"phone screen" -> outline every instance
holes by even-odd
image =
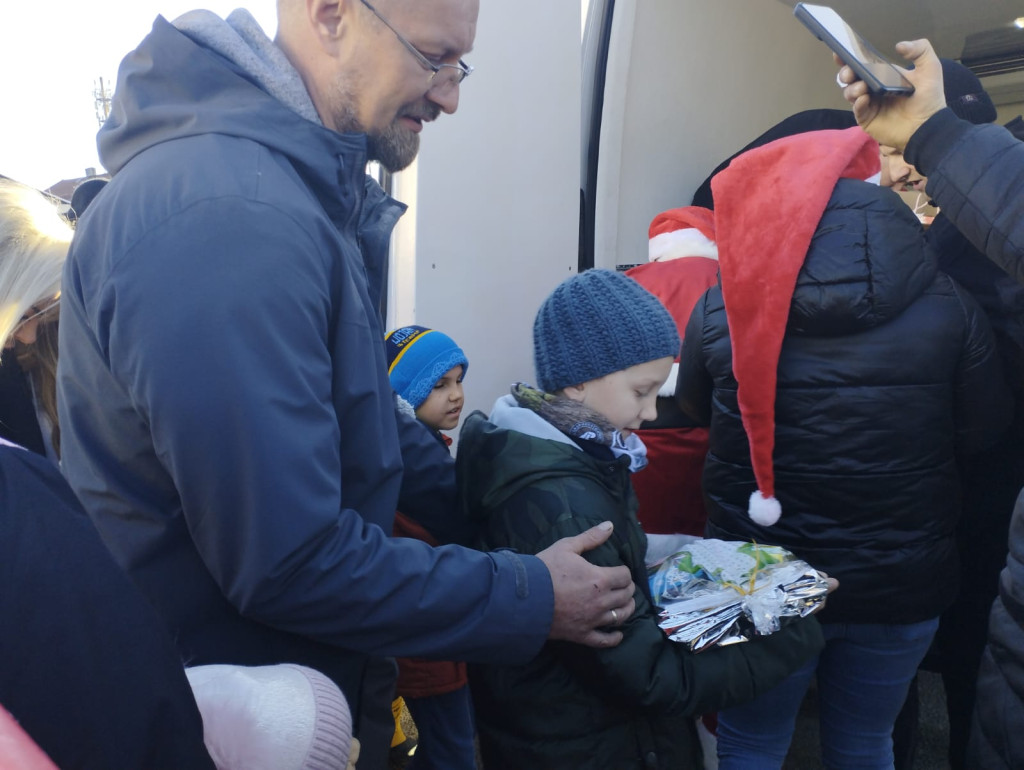
[[[798,3],[794,11],[795,15],[834,51],[864,80],[873,91],[913,93],[913,87],[892,64],[858,34],[830,7]]]

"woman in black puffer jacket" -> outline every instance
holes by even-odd
[[[818,675],[823,754],[828,767],[892,767],[891,729],[913,675],[957,586],[954,533],[960,505],[957,454],[980,450],[999,437],[1012,412],[987,322],[969,295],[935,267],[916,218],[890,191],[856,179],[839,179],[814,229],[805,257],[789,254],[796,276],[792,298],[779,352],[774,400],[774,455],[768,426],[768,478],[752,463],[751,446],[758,448],[762,432],[750,442],[744,424],[755,425],[744,395],[771,385],[764,374],[749,380],[733,375],[748,354],[762,356],[757,344],[734,351],[732,339],[750,339],[743,324],[768,322],[748,307],[755,296],[768,303],[799,223],[806,187],[832,186],[836,176],[815,179],[811,154],[848,132],[818,132],[788,139],[789,152],[768,144],[749,167],[734,161],[714,190],[724,198],[743,190],[744,216],[723,220],[723,203],[716,197],[719,233],[757,228],[739,236],[742,248],[720,250],[723,284],[708,291],[693,312],[685,335],[676,395],[685,412],[712,425],[703,482],[709,514],[707,536],[780,545],[841,582],[820,616],[828,644],[819,659],[755,702],[720,714],[719,746],[720,768],[782,766],[798,708],[812,675]],[[758,524],[748,513],[748,499],[759,488],[771,497],[771,473],[781,514],[775,523]],[[776,221],[749,216],[758,199],[797,212]],[[772,180],[772,193],[759,198],[759,179]],[[791,148],[799,147],[807,162],[797,169]]]

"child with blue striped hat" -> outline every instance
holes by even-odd
[[[414,410],[417,418],[436,431],[455,429],[458,423],[464,401],[462,382],[468,367],[468,361],[463,351],[448,335],[436,330],[414,325],[399,328],[386,335],[386,346],[390,380],[395,393]]]
[[[399,674],[396,693],[404,699],[418,731],[418,744],[406,770],[441,768],[447,770],[475,770],[475,728],[465,663],[399,657]],[[464,404],[463,381],[469,364],[465,353],[448,335],[433,329],[414,325],[395,329],[386,336],[386,350],[391,384],[400,401],[400,407],[404,404],[447,445],[452,441],[440,431],[454,429],[458,424]],[[438,545],[426,530],[399,512],[395,516],[394,535],[402,537],[412,537]]]

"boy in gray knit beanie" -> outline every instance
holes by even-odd
[[[534,323],[534,359],[537,381],[546,398],[535,393],[531,398],[525,385],[514,388],[513,396],[574,437],[606,444],[619,453],[630,452],[634,455],[633,471],[646,465],[644,445],[630,432],[656,415],[655,401],[659,387],[664,383],[681,344],[674,320],[658,299],[632,279],[612,270],[592,269],[563,281],[541,305]],[[582,411],[594,412],[584,420],[576,419]]]
[[[538,385],[550,393],[644,363],[667,357],[674,358],[679,352],[680,340],[672,317],[657,298],[628,276],[612,270],[592,269],[563,281],[541,305],[534,323],[534,356]]]
[[[585,556],[600,565],[629,567],[635,586],[635,611],[622,627],[623,641],[614,649],[591,651],[576,645],[546,644],[532,661],[518,666],[470,665],[470,681],[483,760],[488,770],[586,767],[595,770],[642,767],[694,770],[701,766],[695,718],[772,687],[822,646],[817,621],[802,621],[751,643],[721,647],[695,655],[684,645],[670,642],[658,626],[657,608],[651,603],[645,563],[648,542],[637,520],[630,474],[646,466],[646,450],[633,430],[655,416],[655,400],[681,344],[675,322],[657,298],[621,272],[592,269],[561,283],[541,305],[534,324],[534,356],[538,389],[520,383],[496,402],[489,418],[476,411],[463,424],[456,461],[461,509],[477,526],[476,548],[499,553],[506,549],[534,555],[561,537],[577,534],[606,521],[614,527],[609,541]],[[612,611],[608,624],[623,621]]]

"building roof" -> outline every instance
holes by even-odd
[[[83,182],[90,179],[110,179],[110,175],[105,173],[101,174],[96,174],[94,169],[87,169],[87,175],[82,177],[61,180],[44,190],[45,193],[53,197],[58,198],[65,202],[69,202],[76,188]]]

